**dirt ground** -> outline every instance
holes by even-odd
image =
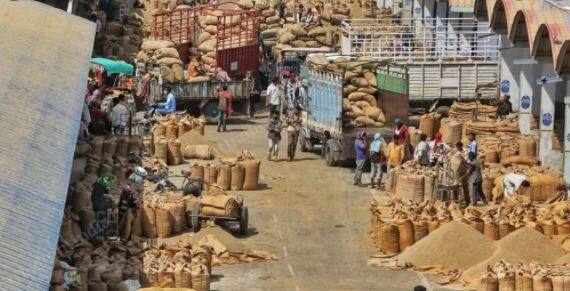
[[[251,150],[261,162],[260,190],[234,193],[244,197],[244,204],[249,208],[250,222],[250,235],[240,238],[249,248],[268,251],[278,256],[280,260],[249,264],[220,266],[213,269],[212,290],[412,290],[415,285],[422,284],[430,290],[453,290],[436,286],[434,279],[411,271],[394,271],[383,268],[367,266],[367,258],[376,253],[368,236],[370,224],[369,201],[374,197],[384,198],[379,191],[353,186],[351,168],[328,168],[317,153],[298,153],[294,162],[286,162],[286,135],[280,143],[279,162],[267,161],[266,115],[250,120],[232,118],[228,126],[229,132],[217,133],[214,125],[206,126],[205,136],[216,142],[224,154],[231,155],[242,149]],[[172,169],[176,171],[189,166],[185,164]],[[366,173],[364,181],[368,180]]]

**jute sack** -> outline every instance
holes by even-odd
[[[536,165],[538,161],[537,160],[536,158],[528,156],[517,155],[515,156],[510,156],[506,158],[501,157],[501,165],[508,166],[514,164],[518,164],[530,166]]]
[[[132,223],[132,235],[138,237],[142,237],[143,235],[143,222],[142,224],[143,218],[143,213],[144,211],[142,207],[139,207],[136,211],[136,213],[134,219]]]
[[[523,139],[519,139],[518,143],[519,145],[519,154],[522,156],[536,157],[537,151],[537,145],[535,140],[533,139],[525,138]]]
[[[500,162],[499,161],[499,155],[497,151],[495,150],[487,150],[485,153],[485,164],[496,163]]]
[[[164,207],[168,210],[170,225],[171,223],[171,229],[173,234],[178,234],[183,232],[186,228],[186,218],[185,203],[175,203],[171,202],[164,205]]]
[[[156,238],[157,236],[156,225],[156,216],[155,209],[145,205],[143,209],[142,221],[143,233],[145,237],[150,238]]]
[[[104,138],[100,136],[97,136],[96,138],[95,136],[91,142],[91,152],[94,157],[101,158],[103,154],[103,146]]]
[[[218,170],[216,166],[214,165],[207,164],[204,168],[204,183],[207,184],[214,184],[217,182]]]
[[[462,133],[462,125],[461,123],[454,120],[453,120],[443,123],[442,121],[442,127],[444,127],[444,130],[442,130],[443,140],[444,143],[451,145],[453,145],[460,141],[461,141]]]
[[[211,52],[209,51],[214,51],[216,46],[216,40],[214,39],[208,39],[210,40],[206,40],[206,41],[199,45],[198,50],[204,53]]]
[[[177,139],[172,139],[174,140],[170,140],[168,147],[168,154],[167,156],[169,165],[177,165],[181,164],[183,160],[182,158],[182,154],[180,150],[181,146],[181,142]]]
[[[416,242],[420,240],[429,234],[427,223],[425,220],[422,220],[414,222],[413,227],[414,225],[414,241]]]
[[[410,246],[414,245],[414,227],[412,222],[408,219],[400,219],[402,220],[397,220],[395,223],[398,229],[399,235],[399,247],[400,251],[403,251]]]
[[[167,163],[168,151],[168,142],[166,138],[162,137],[156,141],[154,146],[155,150],[155,157],[160,160],[166,164]]]
[[[515,275],[515,290],[518,291],[533,291],[533,279],[531,275],[529,274],[522,274],[518,272]]]
[[[499,228],[496,222],[491,219],[488,219],[484,220],[484,228],[483,232],[484,236],[485,236],[493,240],[498,240],[499,238]]]
[[[506,220],[500,220],[498,225],[499,231],[499,239],[501,239],[509,234],[514,231],[514,226],[513,226]]]
[[[243,189],[243,187],[245,171],[244,167],[242,165],[238,163],[233,167],[231,169],[231,185],[230,189],[233,191],[239,191]]]
[[[142,147],[141,149],[144,154],[148,155],[153,154],[153,136],[151,135],[146,135],[142,137]]]
[[[533,290],[536,291],[552,291],[553,289],[553,285],[551,279],[545,274],[537,274],[533,276]]]
[[[224,190],[229,190],[231,186],[231,170],[229,166],[227,165],[221,165],[218,170],[217,184]]]
[[[170,67],[175,64],[181,65],[182,67],[183,63],[180,59],[176,58],[167,57],[163,57],[156,62],[163,67]]]
[[[166,58],[164,57],[173,58],[179,59],[180,57],[177,49],[172,47],[168,47],[170,48],[161,48],[154,51],[154,57],[157,59]]]
[[[383,224],[380,228],[379,235],[381,243],[381,251],[386,254],[395,254],[400,252],[399,245],[399,234],[398,227],[393,224]]]
[[[206,215],[215,215],[231,217],[237,217],[239,214],[240,206],[234,197],[227,195],[203,195],[200,202],[202,207],[201,212]]]
[[[200,159],[207,160],[212,158],[212,153],[211,149],[209,145],[187,145],[184,147],[183,154],[184,158],[189,159]]]
[[[533,201],[545,201],[554,196],[558,195],[559,190],[561,187],[560,178],[551,175],[541,174],[529,177],[528,180],[532,186],[528,187],[530,192],[532,202]]]
[[[192,177],[194,177],[199,178],[203,180],[204,178],[204,166],[197,164],[193,164],[190,169],[191,178]]]
[[[570,275],[563,275],[562,274],[558,275],[550,276],[552,283],[553,287],[552,291],[570,291]]]
[[[197,291],[209,291],[210,289],[210,273],[208,273],[207,267],[201,264],[200,265],[196,265],[192,266],[191,276],[192,280],[192,288]]]
[[[191,274],[190,272],[180,271],[175,271],[174,274],[174,282],[175,288],[190,288],[192,287]]]
[[[415,202],[423,202],[424,198],[424,187],[425,185],[423,176],[410,174],[408,175],[400,175],[397,180],[396,187],[395,195],[404,199],[409,199]]]
[[[246,160],[243,164],[245,169],[244,182],[243,186],[243,190],[253,190],[257,189],[259,181],[260,167],[260,161],[258,160]]]
[[[424,114],[426,115],[421,116],[420,121],[419,128],[423,133],[427,135],[427,136],[430,140],[433,139],[434,135],[434,130],[435,120],[434,116],[433,116],[429,114]]]
[[[105,138],[103,142],[103,154],[108,157],[109,157],[115,154],[116,152],[117,142],[115,137],[107,137],[109,138]]]
[[[90,206],[82,209],[81,209],[79,214],[80,216],[81,228],[82,232],[87,232],[91,227],[95,221],[96,216],[91,206]]]
[[[174,73],[170,67],[166,65],[162,65],[160,68],[161,73],[163,77],[164,82],[167,83],[174,83],[175,79],[174,78]]]
[[[431,233],[435,231],[440,226],[440,222],[438,220],[434,219],[435,220],[429,220],[427,223],[428,228],[428,232]]]
[[[484,234],[484,225],[485,225],[484,221],[479,218],[478,218],[475,217],[468,220],[468,224],[476,230],[480,232],[482,234]]]
[[[156,222],[156,233],[158,237],[162,238],[166,238],[170,236],[172,232],[172,226],[170,221],[169,212],[167,209],[161,208],[156,208],[155,210]]]
[[[138,154],[140,153],[141,145],[141,140],[139,135],[134,135],[136,136],[131,136],[129,139],[129,152],[133,153]]]
[[[163,48],[174,47],[175,45],[174,43],[170,41],[156,40],[146,40],[142,43],[141,47],[143,50],[147,50],[154,51]]]
[[[565,235],[570,234],[570,221],[569,221],[566,219],[555,216],[554,219],[554,221],[556,225],[556,233],[559,235]]]
[[[499,286],[499,291],[515,291],[515,277],[514,273],[508,273],[504,274],[499,274],[498,278]]]
[[[185,79],[184,74],[184,70],[181,64],[173,64],[171,68],[173,72],[174,76],[174,81],[177,82],[183,82]]]

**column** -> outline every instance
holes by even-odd
[[[543,83],[540,90],[540,106],[539,125],[540,131],[539,136],[540,140],[539,147],[539,161],[546,161],[548,155],[552,149],[553,126],[554,122],[554,105],[556,89],[556,83]],[[551,62],[546,64],[542,64],[542,75],[551,74],[552,68]]]
[[[564,97],[565,109],[565,113],[564,136],[564,172],[564,176],[566,183],[570,183],[570,97]],[[566,81],[567,83],[567,91],[566,95],[569,95],[570,91],[568,91],[570,83],[570,81]]]
[[[520,88],[520,92],[519,96],[515,96],[511,95],[511,101],[513,105],[513,108],[518,109],[514,104],[517,103],[519,104],[518,108],[519,128],[520,132],[524,134],[530,134],[531,130],[532,110],[532,106],[533,100],[537,100],[537,96],[533,95],[533,85],[536,81],[535,72],[538,69],[536,65],[523,65],[520,71],[519,84]]]
[[[518,97],[520,93],[518,80],[520,74],[521,66],[512,64],[514,59],[525,59],[530,58],[528,48],[513,48],[511,43],[505,35],[501,35],[501,42],[500,71],[500,89],[501,95],[508,94],[513,97],[512,100],[514,108],[518,108]]]

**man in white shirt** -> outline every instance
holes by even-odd
[[[427,138],[427,135],[421,133],[420,137],[420,141],[416,147],[415,149],[414,156],[415,161],[419,164],[423,166],[428,166],[430,165],[429,156],[430,149],[428,143],[426,142]]]
[[[279,108],[281,100],[280,100],[278,83],[279,85],[279,80],[276,76],[272,81],[270,85],[268,86],[266,94],[267,94],[266,101],[266,108],[268,105],[270,109],[270,113],[279,113]]]
[[[524,175],[517,174],[513,173],[508,173],[510,174],[505,175],[503,182],[504,194],[506,196],[510,196],[515,194],[520,188],[521,187],[530,187],[530,183],[528,181],[526,176]]]
[[[125,95],[121,94],[118,98],[119,102],[113,107],[111,117],[113,129],[115,135],[119,135],[123,133],[125,128],[127,124],[128,114],[127,103]]]

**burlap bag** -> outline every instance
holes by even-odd
[[[570,291],[570,275],[553,275],[549,277],[551,278],[553,289],[551,290],[556,291]]]
[[[178,288],[191,288],[192,286],[192,281],[191,274],[190,272],[182,271],[175,271],[174,273],[175,287]]]
[[[177,165],[181,164],[183,160],[182,155],[180,150],[181,146],[181,142],[177,139],[171,139],[168,145],[168,150],[167,157],[169,166],[170,165]]]
[[[433,116],[429,114],[424,114],[420,119],[419,129],[422,133],[427,135],[427,136],[430,140],[433,139],[434,135],[434,128],[435,120],[434,116]]]
[[[157,236],[156,223],[156,216],[155,209],[148,206],[145,206],[143,209],[142,221],[143,233],[145,237],[150,238],[156,238]]]
[[[420,175],[409,174],[407,175],[400,175],[397,180],[396,186],[396,190],[395,192],[397,196],[403,199],[409,199],[415,202],[422,202],[424,199],[424,188],[425,184],[424,181],[424,177]]]
[[[168,151],[168,142],[166,138],[162,137],[157,140],[154,145],[155,151],[155,157],[166,164],[167,163]]]
[[[429,234],[428,225],[426,221],[425,220],[422,220],[414,222],[413,227],[414,225],[414,241],[416,242],[420,240]]]
[[[243,190],[256,190],[258,186],[259,181],[260,167],[260,161],[256,160],[247,160],[242,164],[244,164],[245,172],[244,179]]]
[[[484,227],[483,234],[490,239],[494,240],[498,240],[499,238],[499,228],[496,222],[491,219],[485,219],[484,222]]]
[[[103,144],[104,138],[100,136],[96,136],[98,137],[94,137],[90,144],[91,144],[91,153],[94,157],[101,158],[103,154]]]
[[[205,173],[204,170],[204,166],[197,164],[193,164],[190,169],[191,178],[192,177],[201,178],[203,181]]]
[[[398,229],[399,237],[399,247],[400,251],[403,251],[410,246],[414,245],[414,226],[410,220],[406,219],[400,219],[402,220],[397,220],[395,223]]]
[[[205,184],[214,184],[217,182],[218,170],[216,166],[214,165],[207,164],[204,168],[204,180]]]
[[[185,207],[184,203],[180,202],[181,203],[175,203],[171,202],[164,205],[164,207],[168,210],[170,225],[171,223],[171,229],[173,234],[178,234],[184,232],[186,228],[186,214]]]
[[[156,208],[155,210],[156,222],[156,235],[161,238],[165,238],[170,237],[170,236],[172,232],[172,228],[169,215],[169,211],[167,209],[161,208]]]
[[[388,254],[395,254],[400,252],[399,245],[399,236],[398,227],[393,224],[383,224],[380,228],[379,236],[381,241],[381,249],[383,253]]]
[[[527,274],[523,274],[517,271],[515,275],[515,290],[518,291],[533,291],[533,279],[531,275]]]
[[[218,184],[224,190],[229,190],[231,186],[231,168],[227,165],[221,165],[218,169],[217,185]]]
[[[245,172],[244,166],[240,164],[236,164],[235,166],[231,168],[231,187],[230,187],[232,191],[239,191],[243,189],[243,187]]]
[[[553,285],[551,280],[547,275],[543,274],[537,274],[533,276],[533,291],[553,291]]]
[[[207,160],[212,158],[212,153],[211,149],[209,145],[187,145],[184,147],[183,154],[184,158],[189,159],[200,159]]]

